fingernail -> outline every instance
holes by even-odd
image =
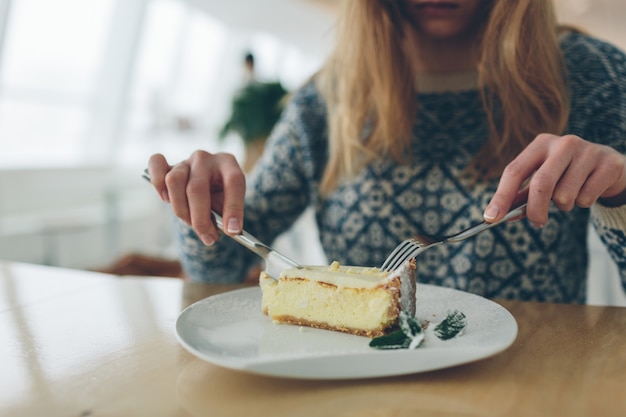
[[[168,202],[169,202],[169,195],[166,189],[161,192],[161,197],[163,201]]]
[[[540,229],[544,227],[546,225],[543,223],[535,223],[533,222],[532,224],[535,228]]]
[[[210,235],[209,234],[205,234],[201,236],[201,238],[202,242],[207,246],[211,246],[215,243],[215,239]]]
[[[487,220],[492,220],[496,218],[499,213],[499,209],[497,206],[489,205],[485,211],[483,215],[484,219]]]
[[[234,218],[230,218],[228,221],[227,226],[227,231],[230,233],[238,233],[241,231],[240,226],[238,219]]]

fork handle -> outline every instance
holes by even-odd
[[[519,206],[511,210],[499,221],[490,223],[485,221],[477,225],[473,226],[450,237],[445,242],[459,242],[475,235],[481,232],[499,224],[519,217],[521,218],[525,217],[527,203],[524,203]]]
[[[271,248],[260,241],[257,238],[245,231],[242,231],[240,234],[229,236],[230,237],[249,249],[263,257],[267,256],[271,250]],[[211,212],[215,219],[216,224],[220,230],[224,231],[223,221],[221,216],[213,210]]]

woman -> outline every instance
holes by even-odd
[[[173,167],[160,155],[154,155],[148,163],[154,186],[180,219],[182,261],[191,279],[218,281],[238,281],[259,258],[229,239],[219,239],[208,208],[221,212],[230,235],[241,231],[245,211],[246,229],[268,243],[291,225],[307,206],[314,206],[322,245],[329,260],[355,265],[380,265],[397,243],[416,233],[451,234],[483,219],[496,222],[517,200],[528,198],[527,220],[500,225],[460,244],[440,246],[426,252],[418,258],[418,281],[454,287],[489,297],[558,302],[585,302],[587,262],[586,235],[590,218],[621,269],[623,283],[626,279],[626,56],[615,47],[575,31],[558,28],[550,0],[350,0],[344,2],[336,48],[321,72],[293,95],[246,190],[245,177],[232,156],[199,151]]]

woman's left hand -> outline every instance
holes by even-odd
[[[540,134],[512,161],[505,167],[496,192],[484,213],[485,220],[489,222],[499,220],[506,214],[520,193],[528,193],[527,218],[539,228],[548,222],[548,212],[551,200],[561,211],[570,211],[574,206],[589,207],[597,201],[607,206],[617,206],[626,204],[626,157],[610,147],[589,142],[574,135],[559,136],[548,134]],[[521,187],[530,178],[526,188],[520,192]]]

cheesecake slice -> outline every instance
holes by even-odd
[[[293,268],[284,270],[277,282],[262,271],[260,278],[260,285],[262,289],[262,311],[276,322],[333,330],[368,337],[377,337],[397,327],[401,310],[414,317],[416,300],[415,261],[407,262],[393,273],[370,267],[343,266],[335,262],[328,266]]]

